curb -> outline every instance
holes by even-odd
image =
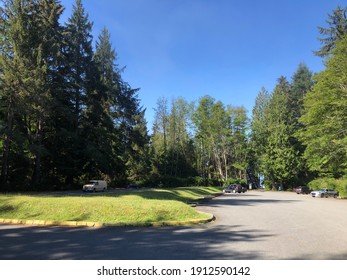
[[[188,205],[192,207],[197,207],[195,206],[203,205],[213,199],[219,196],[221,196],[225,194],[222,192],[215,194],[203,197],[190,201],[187,202]]]
[[[90,222],[70,221],[55,221],[39,220],[35,220],[15,219],[4,219],[0,218],[0,224],[8,224],[27,225],[48,226],[65,226],[86,227],[99,227],[103,226],[103,223],[94,222]]]
[[[55,221],[35,220],[13,219],[4,219],[0,218],[0,224],[13,224],[17,225],[40,226],[55,226],[78,227],[93,227],[97,228],[106,227],[152,227],[175,226],[182,226],[202,224],[211,222],[215,220],[215,216],[212,214],[210,214],[210,217],[206,219],[196,219],[188,221],[170,221],[154,222],[132,223],[102,223],[98,222],[64,221]]]

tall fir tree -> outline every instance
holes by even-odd
[[[318,27],[320,34],[325,37],[319,39],[322,45],[321,49],[314,52],[317,56],[324,57],[329,56],[332,52],[335,47],[337,42],[343,38],[347,33],[347,18],[346,14],[347,10],[347,7],[343,8],[339,6],[334,10],[333,9],[332,14],[328,14],[329,19],[325,22],[328,24],[328,27]]]
[[[313,75],[312,73],[305,64],[301,63],[298,67],[292,78],[291,85],[290,103],[289,106],[290,106],[293,120],[292,120],[295,124],[297,129],[299,125],[299,119],[303,112],[303,104],[304,98],[307,92],[310,91],[313,85]]]
[[[73,184],[77,178],[89,169],[89,171],[93,169],[93,165],[90,161],[91,155],[88,150],[88,139],[85,138],[87,124],[84,112],[87,107],[87,98],[91,98],[96,86],[97,77],[95,64],[93,62],[92,34],[91,34],[93,23],[89,21],[89,17],[84,8],[81,0],[76,0],[72,13],[66,24],[65,33],[65,40],[66,44],[64,52],[66,59],[66,70],[65,79],[67,83],[66,90],[72,110],[69,115],[66,133],[68,137],[62,144],[65,148],[65,153],[68,158],[64,169],[62,170],[64,174],[66,184]]]
[[[266,151],[269,133],[268,120],[268,115],[267,113],[270,102],[271,96],[269,92],[263,87],[256,97],[255,104],[252,110],[251,128],[249,148],[249,168],[252,173],[256,176],[263,177],[264,173],[264,164],[262,161],[263,155]]]
[[[88,153],[90,156],[88,164],[89,168],[88,173],[92,176],[97,176],[101,177],[107,175],[109,179],[113,179],[117,176],[124,176],[125,170],[124,161],[122,157],[122,153],[119,129],[117,127],[119,108],[117,99],[120,94],[121,77],[118,72],[118,66],[116,63],[117,56],[115,51],[112,47],[108,30],[104,28],[98,38],[96,45],[96,50],[93,58],[96,68],[95,76],[97,79],[95,82],[95,87],[91,93],[87,95],[85,112],[84,116],[85,124],[85,138],[87,142]]]
[[[271,181],[271,185],[273,189],[278,185],[283,189],[286,183],[296,174],[298,166],[298,153],[294,148],[291,142],[291,139],[293,131],[293,127],[289,117],[291,113],[289,103],[291,93],[290,84],[284,76],[280,77],[271,97],[270,103],[266,112],[266,118],[268,122],[268,134],[265,152],[262,157],[263,167],[264,173],[267,179]]]
[[[305,146],[302,143],[296,136],[297,131],[302,128],[302,124],[299,120],[303,114],[304,108],[303,102],[306,95],[313,87],[313,77],[312,73],[305,64],[301,63],[298,67],[292,78],[291,85],[291,92],[289,100],[290,115],[288,117],[290,121],[289,123],[292,128],[292,134],[290,138],[290,141],[297,154],[297,166],[296,170],[295,175],[292,180],[292,184],[307,184],[307,181],[310,180],[313,174],[309,172],[306,162],[303,155],[305,150]]]
[[[251,130],[252,130],[251,135],[252,143],[254,143],[254,148],[256,148],[256,154],[261,155],[265,150],[266,145],[267,141],[268,131],[267,121],[266,117],[267,117],[266,113],[270,102],[271,96],[267,90],[263,87],[256,97],[255,104],[252,111]]]
[[[61,50],[62,28],[59,22],[60,17],[64,9],[57,0],[39,0],[37,4],[38,12],[36,18],[37,23],[36,28],[36,41],[38,45],[37,56],[37,67],[34,76],[36,80],[36,92],[31,94],[30,99],[34,101],[32,112],[35,118],[36,126],[36,130],[33,132],[34,138],[35,167],[33,175],[33,182],[36,186],[42,183],[42,170],[43,160],[48,157],[50,152],[46,143],[47,135],[53,130],[51,120],[53,108],[55,92],[59,87],[59,64],[59,57]],[[49,161],[44,165],[48,166]]]
[[[103,162],[101,171],[107,174],[113,179],[115,176],[124,178],[128,176],[134,179],[139,180],[146,172],[140,170],[138,161],[144,163],[144,171],[146,168],[146,161],[143,157],[147,157],[148,141],[147,129],[144,120],[144,111],[140,106],[139,100],[137,95],[138,89],[132,89],[128,83],[123,80],[121,75],[124,68],[120,70],[117,61],[117,53],[113,48],[110,39],[110,34],[105,27],[101,32],[96,43],[96,49],[93,61],[97,66],[99,78],[96,90],[90,100],[91,104],[87,103],[87,115],[89,119],[88,123],[92,123],[96,118],[99,122],[97,133],[99,140],[94,142],[94,146],[100,153],[98,158]],[[137,170],[142,174],[136,175]]]
[[[333,51],[332,56],[327,62],[326,69],[315,76],[315,84],[312,89],[306,95],[304,99],[304,113],[300,120],[304,126],[298,134],[299,138],[306,147],[305,154],[310,169],[318,172],[322,175],[328,175],[338,177],[345,175],[347,171],[347,97],[347,37],[346,35],[343,39],[336,43],[336,47]]]
[[[29,162],[33,169],[23,166],[24,174],[31,171],[32,175],[31,183],[37,185],[41,182],[42,157],[48,153],[44,142],[45,136],[50,125],[48,121],[52,110],[52,80],[55,75],[55,63],[57,55],[57,47],[58,37],[53,35],[59,33],[59,18],[63,10],[62,6],[57,1],[23,1],[11,0],[6,3],[4,11],[7,17],[7,25],[6,44],[2,53],[1,64],[3,68],[4,99],[7,105],[7,129],[3,154],[2,180],[7,181],[9,174],[8,169],[11,146],[18,146],[13,151],[21,157],[21,162]],[[24,185],[26,179],[22,178]],[[17,169],[20,164],[17,162]],[[14,135],[18,139],[13,139]]]

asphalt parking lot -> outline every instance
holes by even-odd
[[[333,198],[313,198],[307,195],[298,195],[294,193],[276,192],[262,192],[254,191],[243,194],[227,194],[216,198],[204,205],[198,206],[197,210],[212,213],[217,217],[213,223],[187,227],[135,228],[82,228],[0,225],[0,259],[77,259],[81,260],[90,259],[116,259],[120,260],[153,259],[173,260],[188,259],[256,259],[264,260],[277,259],[306,259],[310,260],[347,259],[347,201]]]

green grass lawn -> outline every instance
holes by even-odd
[[[91,193],[71,196],[60,194],[32,194],[28,195],[18,194],[4,194],[0,195],[0,218],[7,219],[34,220],[63,221],[81,221],[111,224],[130,225],[140,225],[169,224],[174,222],[183,223],[187,223],[209,218],[211,215],[199,212],[193,208],[186,204],[186,202],[216,193],[220,192],[220,189],[211,187],[191,187],[187,188],[182,188],[159,190],[146,190],[129,193],[121,193],[117,194],[111,193]]]

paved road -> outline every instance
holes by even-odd
[[[214,223],[190,227],[136,228],[90,228],[36,227],[5,225],[0,225],[0,259],[105,259],[163,259],[167,260],[192,259],[260,259],[264,260],[273,259],[347,259],[347,201],[330,198],[321,199],[293,193],[259,192],[255,191],[242,194],[228,194],[217,198],[204,206],[199,206],[197,210],[214,213],[217,219]]]

